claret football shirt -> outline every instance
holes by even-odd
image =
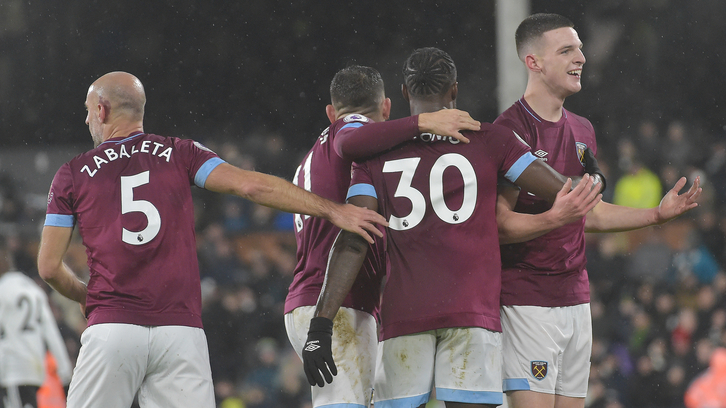
[[[571,223],[527,242],[502,246],[502,305],[527,305],[549,307],[569,306],[589,302],[589,285],[586,269],[584,223],[585,217],[580,221]],[[561,119],[557,122],[549,122],[538,116],[522,98],[498,117],[495,122],[513,130],[531,147],[532,153],[560,173],[567,176],[579,176],[584,175],[583,152],[588,147],[597,152],[594,129],[588,120],[564,109]],[[522,189],[515,207],[516,212],[535,214],[548,210],[551,206],[548,202]]]
[[[176,325],[202,327],[200,281],[196,251],[191,184],[203,187],[210,172],[223,161],[213,152],[195,141],[136,132],[124,138],[109,139],[97,147],[70,160],[57,171],[50,188],[45,226],[77,227],[86,249],[90,273],[86,309],[89,325],[101,323],[125,323],[143,325]]]
[[[495,215],[498,177],[504,177],[514,182],[524,169],[535,160],[528,147],[509,130],[500,126],[483,123],[480,131],[467,133],[471,143],[463,144],[451,139],[423,133],[418,139],[370,160],[355,164],[348,196],[365,195],[377,197],[380,212],[388,221],[386,253],[388,268],[388,275],[381,302],[382,339],[442,328],[457,327],[480,327],[501,332],[499,312],[500,278],[500,258],[497,227]]]

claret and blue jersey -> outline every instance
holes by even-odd
[[[60,168],[54,177],[49,194],[45,226],[77,227],[87,251],[90,276],[86,306],[89,325],[101,323],[124,323],[153,326],[170,325],[202,327],[200,281],[196,252],[193,206],[190,185],[203,187],[210,172],[224,161],[214,153],[195,141],[136,132],[124,138],[111,138],[95,148],[74,158]]]

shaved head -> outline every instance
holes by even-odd
[[[97,79],[88,89],[85,103],[87,111],[86,122],[96,147],[111,137],[127,136],[134,131],[143,131],[143,120],[146,98],[143,86],[139,79],[127,72],[111,72]]]
[[[105,105],[109,109],[110,117],[116,119],[122,117],[132,121],[139,121],[143,120],[145,102],[146,102],[145,92],[141,81],[133,75],[125,72],[112,72],[102,76],[98,79],[88,89],[89,98],[93,92],[99,103]]]

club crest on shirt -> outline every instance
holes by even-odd
[[[548,369],[548,363],[545,361],[531,361],[531,372],[534,378],[540,380],[544,379],[546,377]]]
[[[577,157],[583,167],[585,167],[585,164],[584,153],[588,146],[585,143],[581,142],[576,142]]]
[[[369,120],[366,116],[358,114],[350,114],[346,116],[345,116],[343,120],[343,121],[347,123],[354,122],[368,122]]]

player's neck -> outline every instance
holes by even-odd
[[[528,85],[524,95],[524,98],[528,105],[543,119],[552,122],[556,122],[560,120],[562,116],[562,111],[565,98],[555,95],[542,87],[532,86]]]
[[[417,115],[423,113],[435,112],[444,109],[451,109],[456,108],[452,101],[448,102],[444,100],[410,100],[410,107],[411,115]]]
[[[110,127],[104,133],[104,137],[103,141],[119,137],[126,137],[134,133],[143,132],[143,123],[132,122],[134,123],[126,123]]]

